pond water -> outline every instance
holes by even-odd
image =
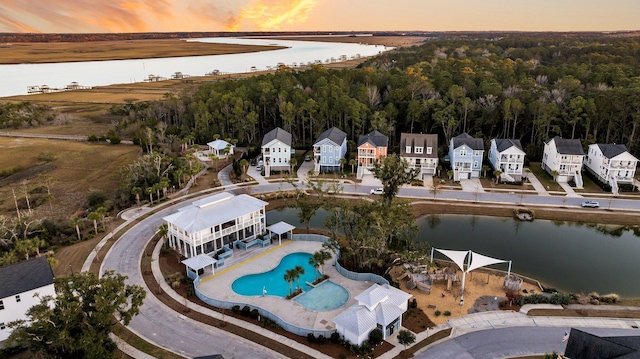
[[[568,222],[556,222],[541,220],[530,222],[520,222],[509,218],[457,215],[423,216],[417,220],[420,231],[417,241],[427,241],[433,246],[440,249],[469,250],[485,255],[511,261],[513,272],[539,280],[543,285],[575,293],[596,291],[601,294],[616,293],[625,298],[640,298],[640,266],[637,261],[640,251],[640,230],[636,227],[635,232],[623,226],[611,225],[592,225]],[[267,215],[268,223],[284,221],[303,229],[305,224],[299,222],[296,209],[287,208],[277,211],[269,211]],[[311,222],[311,228],[323,228],[324,219],[329,215],[330,211],[320,210]],[[490,267],[507,271],[507,264],[498,264]]]
[[[74,62],[47,64],[30,64],[0,65],[0,78],[2,82],[0,89],[0,97],[27,94],[27,86],[36,86],[47,85],[51,88],[64,88],[72,82],[77,82],[82,86],[94,86],[138,82],[142,82],[151,74],[169,79],[176,71],[191,76],[201,76],[218,69],[222,73],[233,73],[250,72],[252,67],[261,70],[271,67],[276,67],[279,62],[289,65],[318,62],[325,63],[334,59],[372,56],[389,49],[381,45],[367,45],[356,43],[321,42],[313,41],[297,41],[274,39],[227,38],[214,38],[192,39],[190,41],[242,44],[288,46],[284,49],[251,53],[208,56],[199,56],[147,59],[108,61]]]

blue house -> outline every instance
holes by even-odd
[[[334,172],[340,169],[340,160],[345,157],[347,150],[347,134],[334,126],[321,134],[313,145],[314,161],[314,169],[316,173],[330,172]]]
[[[468,133],[463,133],[453,138],[452,137],[449,148],[449,155],[454,181],[458,181],[464,179],[479,178],[480,176],[483,161],[484,147],[484,143],[482,139],[471,137]]]

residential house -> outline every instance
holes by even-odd
[[[542,169],[555,176],[555,181],[565,183],[573,180],[578,188],[582,188],[583,184],[581,172],[585,155],[580,140],[576,139],[564,139],[556,135],[555,137],[546,141],[544,145],[543,157],[541,165]]]
[[[488,155],[488,159],[494,171],[498,170],[502,172],[500,179],[505,182],[518,182],[522,181],[523,177],[525,153],[522,148],[520,140],[514,139],[493,139],[492,138]]]
[[[461,134],[452,138],[450,142],[449,155],[451,165],[453,172],[453,179],[456,181],[480,177],[483,160],[484,150],[484,143],[482,139],[473,137],[466,133]]]
[[[206,144],[209,148],[209,154],[215,154],[219,158],[225,158],[229,155],[233,155],[235,146],[224,140],[218,139]]]
[[[231,248],[234,242],[253,239],[258,235],[265,233],[265,208],[268,203],[248,195],[235,195],[223,192],[200,199],[185,207],[180,208],[177,212],[163,218],[168,226],[168,245],[187,258],[201,254],[213,255],[224,247]]]
[[[271,171],[291,171],[290,164],[290,160],[293,154],[291,146],[292,140],[292,135],[288,132],[278,127],[264,135],[262,143],[262,154],[264,162],[265,173],[265,177],[269,177]]]
[[[0,267],[0,342],[6,340],[9,336],[11,332],[7,325],[10,322],[21,319],[27,319],[26,312],[33,306],[40,303],[41,296],[55,296],[54,277],[51,267],[45,256],[43,256]]]
[[[639,160],[628,152],[626,146],[619,144],[591,144],[588,149],[588,153],[586,158],[584,164],[589,171],[596,176],[600,182],[610,185],[613,193],[618,193],[618,183],[633,184],[636,168]]]
[[[438,153],[437,149],[438,143],[438,138],[436,134],[419,134],[401,133],[400,142],[400,157],[408,161],[409,169],[419,169],[420,171],[417,176],[418,178],[423,179],[425,175],[428,176],[435,176],[438,163]]]
[[[622,331],[616,328],[604,329],[582,328],[581,329],[571,328],[570,332],[566,332],[563,341],[567,341],[566,347],[563,358],[598,359],[636,359],[640,358],[640,335],[634,331]]]
[[[357,145],[357,155],[356,159],[358,167],[357,177],[361,178],[365,175],[371,174],[370,169],[373,168],[373,164],[382,157],[387,156],[388,144],[388,137],[375,130],[367,134],[360,136]]]
[[[314,159],[314,169],[317,173],[330,172],[334,172],[340,169],[340,160],[344,158],[347,151],[347,134],[334,126],[321,134],[313,145]]]
[[[332,319],[336,326],[336,331],[347,341],[355,345],[360,345],[367,339],[371,331],[378,329],[382,332],[384,340],[401,328],[402,322],[402,316],[408,307],[408,301],[412,295],[388,285],[381,285],[375,284],[355,297],[357,303],[348,308]]]

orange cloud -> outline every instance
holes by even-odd
[[[0,0],[0,31],[25,32],[133,32],[160,31],[218,31],[223,29],[230,31],[245,29],[274,30],[285,24],[296,24],[304,22],[316,5],[316,0],[231,0],[227,1],[217,0],[65,0],[61,1],[43,0]]]
[[[237,28],[239,23],[248,22],[256,26],[261,30],[270,30],[279,29],[280,25],[284,23],[289,24],[304,23],[310,13],[316,5],[316,0],[253,0],[240,9],[239,14],[230,28]]]

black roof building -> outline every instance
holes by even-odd
[[[5,266],[0,268],[0,299],[13,296],[52,284],[54,280],[53,272],[49,263],[45,256],[32,259]]]

